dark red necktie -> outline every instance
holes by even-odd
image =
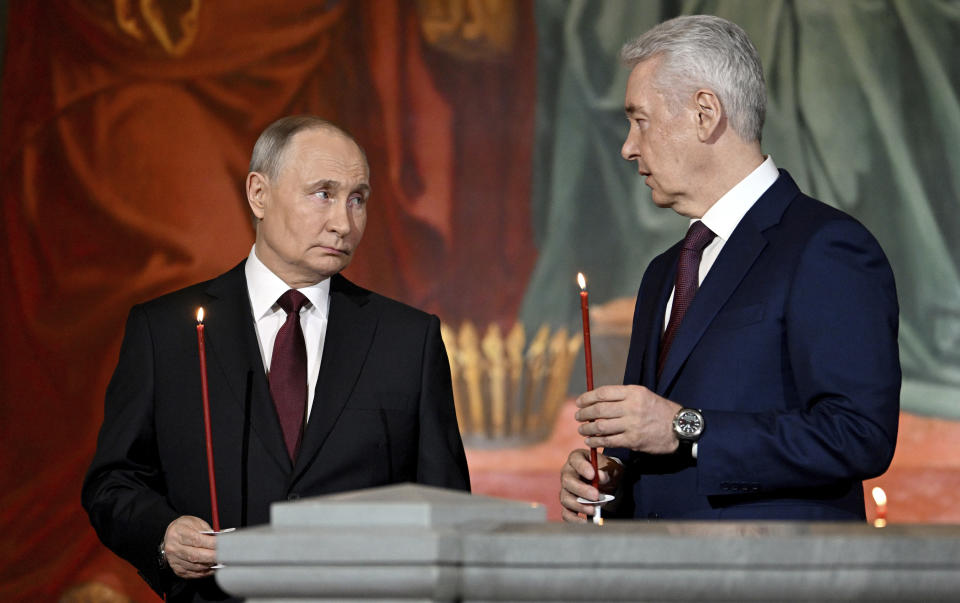
[[[307,298],[298,291],[291,289],[286,292],[278,299],[278,303],[287,314],[285,322],[279,330],[274,343],[269,379],[270,390],[281,425],[286,446],[291,460],[295,459],[300,443],[306,411],[307,391],[307,361],[305,341],[299,319],[302,306],[307,302]]]
[[[683,241],[676,273],[674,298],[669,322],[661,340],[657,369],[657,379],[661,375],[668,353],[677,330],[698,289],[699,283],[699,266],[703,251],[716,235],[700,221],[696,221],[690,227]]]

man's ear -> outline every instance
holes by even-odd
[[[253,214],[258,220],[263,219],[268,187],[269,185],[266,176],[257,172],[251,172],[247,174],[246,185],[246,192],[247,200]]]
[[[703,142],[712,142],[722,134],[725,129],[726,117],[723,107],[715,93],[707,89],[699,89],[694,96],[698,136],[699,140]]]

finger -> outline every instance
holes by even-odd
[[[189,579],[198,579],[213,575],[214,569],[206,568],[200,571],[189,570],[184,568],[177,568],[171,565],[171,567],[176,575],[182,578]]]
[[[619,482],[619,474],[616,468],[601,468],[599,471],[599,484],[604,487],[612,485],[617,485]]]
[[[209,531],[214,531],[211,525],[207,522],[201,518],[197,517],[191,517],[193,526],[196,530],[200,532]]]
[[[582,408],[575,413],[575,420],[582,422],[603,419],[619,418],[625,416],[626,412],[621,400],[606,400],[597,402],[589,406]]]
[[[580,503],[575,495],[568,491],[561,491],[560,501],[562,509],[565,509],[574,514],[581,513],[585,515],[592,515],[593,511],[593,506]],[[589,500],[597,500],[594,498],[587,496],[580,497]],[[597,491],[590,488],[595,492]]]
[[[561,499],[561,503],[568,508],[575,510],[582,513],[586,507],[582,507],[575,499],[579,497],[589,500],[597,500],[598,494],[597,489],[593,488],[589,481],[583,479],[592,480],[592,476],[587,478],[583,478],[578,475],[568,473],[563,475],[561,484],[562,488]]]
[[[191,547],[188,548],[184,557],[192,563],[204,565],[208,566],[216,564],[216,554],[215,550],[205,548]]]
[[[178,566],[191,571],[203,571],[216,564],[216,560],[213,556],[205,557],[188,552],[179,554],[171,555],[168,553],[167,558],[171,566]]]
[[[216,550],[216,538],[214,535],[204,534],[194,526],[186,527],[180,527],[183,529],[177,529],[174,534],[174,540],[178,543],[184,546],[212,550]]]
[[[640,449],[630,444],[628,437],[624,433],[619,434],[592,436],[586,437],[584,440],[585,445],[592,448],[621,448]]]
[[[614,418],[612,419],[598,419],[594,421],[580,424],[578,431],[581,435],[588,436],[612,436],[621,434],[625,432],[629,425],[627,420],[623,418]]]
[[[200,573],[210,570],[212,564],[195,563],[184,560],[178,560],[175,562],[170,562],[171,568],[177,568],[185,572]]]
[[[568,470],[572,478],[588,481],[592,480],[594,474],[589,451],[584,449],[577,449],[576,454],[572,454],[568,460],[568,462],[565,466],[565,470],[560,473],[562,478]]]
[[[200,549],[216,551],[217,541],[215,535],[202,534],[198,532],[194,532],[188,537],[184,539],[183,543],[188,546]]]
[[[583,408],[591,406],[599,402],[623,399],[619,390],[623,388],[619,386],[601,386],[601,387],[584,393],[576,399],[576,404],[579,408]]]
[[[563,508],[561,512],[561,517],[563,521],[571,523],[584,523],[587,521],[586,518],[579,515]]]

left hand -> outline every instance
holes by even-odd
[[[682,407],[678,404],[660,396],[641,386],[629,385],[625,386],[604,386],[583,394],[575,401],[578,408],[575,418],[581,422],[578,432],[585,437],[586,446],[597,448],[608,447],[624,448],[652,454],[668,454],[675,451],[679,444],[672,427],[673,418]]]

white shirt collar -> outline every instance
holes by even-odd
[[[254,320],[258,320],[278,309],[277,301],[282,294],[291,288],[288,285],[261,262],[256,253],[256,248],[254,244],[245,265],[245,272]],[[317,284],[297,289],[308,298],[310,305],[323,317],[327,316],[330,285],[330,279],[327,278]]]
[[[779,178],[779,172],[769,154],[763,163],[721,197],[702,217],[701,221],[722,240],[728,240],[743,217],[762,195]]]

